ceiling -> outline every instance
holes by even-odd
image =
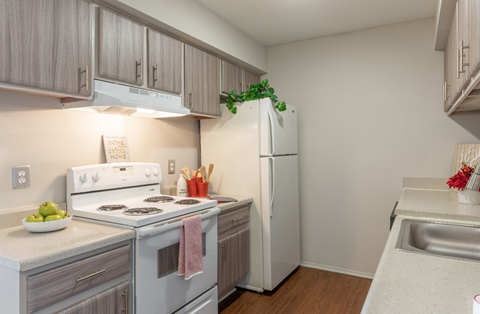
[[[267,46],[271,46],[330,35],[420,19],[435,16],[439,0],[195,0],[217,14],[257,41]]]

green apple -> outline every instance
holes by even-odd
[[[63,219],[62,216],[58,215],[52,215],[45,217],[45,220],[43,221],[47,222],[52,221],[61,220]]]
[[[67,218],[67,212],[63,210],[57,210],[55,214],[61,216],[63,220],[64,219]]]
[[[45,217],[56,214],[57,208],[56,204],[52,202],[44,202],[39,208],[39,213]]]
[[[44,221],[44,217],[39,213],[34,213],[36,214],[33,214],[27,217],[25,221],[28,222],[42,222]]]

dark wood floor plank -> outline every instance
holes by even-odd
[[[278,314],[356,314],[360,313],[367,295],[372,280],[310,268],[301,267],[288,278],[278,287],[272,292],[266,291],[262,294],[244,290],[236,292],[237,296],[236,300],[230,302],[231,304],[226,307],[219,307],[223,309],[222,314],[269,314],[273,313]]]

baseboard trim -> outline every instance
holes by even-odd
[[[241,288],[254,291],[261,293],[263,293],[264,289],[263,288],[259,288],[254,286],[252,286],[241,284],[237,284],[234,286]]]
[[[355,276],[358,277],[370,279],[373,279],[374,275],[374,274],[363,272],[347,269],[332,266],[314,263],[303,261],[301,261],[300,266],[311,268],[319,269],[332,272],[338,273]]]
[[[224,300],[232,294],[237,290],[235,287],[235,285],[231,290],[225,293],[218,301],[218,303],[222,302]]]

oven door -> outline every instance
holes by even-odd
[[[180,228],[183,224],[182,217],[136,229],[135,289],[136,295],[135,301],[136,313],[143,314],[156,313],[167,314],[172,313],[202,294],[217,283],[217,215],[221,210],[217,208],[213,208],[199,212],[202,222],[203,262],[203,273],[197,275],[186,281],[184,276],[177,276],[178,264],[178,257],[180,234]]]

